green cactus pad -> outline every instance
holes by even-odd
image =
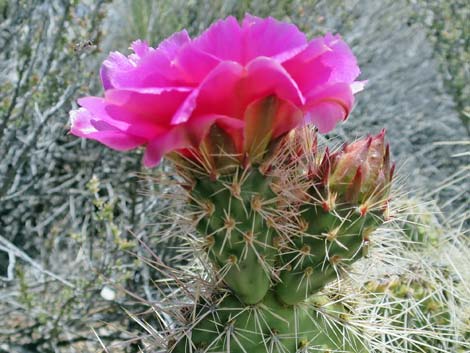
[[[250,306],[245,306],[234,296],[229,294],[213,303],[198,306],[195,320],[190,319],[184,334],[176,339],[170,349],[172,353],[206,352],[247,353],[272,353],[276,352],[291,353],[307,351],[317,352],[339,352],[364,353],[368,351],[359,338],[359,333],[352,331],[349,327],[347,321],[348,312],[339,304],[329,304],[329,299],[322,297],[314,297],[301,305],[287,306],[279,303],[272,292],[269,292],[261,303]]]
[[[263,212],[275,207],[274,203],[269,205],[269,200],[274,199],[275,195],[270,188],[270,178],[264,176],[255,169],[251,169],[247,172],[241,169],[238,177],[221,177],[217,180],[212,180],[208,177],[197,179],[192,194],[195,206],[202,214],[196,228],[205,238],[205,248],[210,259],[217,268],[224,281],[235,294],[246,304],[254,304],[262,300],[271,285],[271,273],[277,251],[272,245],[274,231],[263,216]]]
[[[285,304],[294,304],[299,303],[318,291],[341,274],[341,269],[351,264],[365,255],[370,241],[369,235],[380,224],[380,216],[372,212],[362,214],[350,206],[343,206],[327,212],[320,206],[304,206],[302,214],[302,221],[306,230],[300,235],[290,240],[286,245],[281,257],[282,264],[284,268],[280,276],[281,281],[275,289],[277,295]]]

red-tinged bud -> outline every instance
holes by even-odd
[[[353,203],[357,203],[360,192],[362,179],[363,179],[363,175],[362,171],[361,166],[359,166],[356,172],[356,174],[352,181],[346,190],[345,198],[348,202]]]
[[[389,147],[385,142],[385,130],[382,130],[378,135],[365,138],[343,147],[338,153],[331,156],[325,154],[325,158],[330,160],[329,164],[331,169],[328,174],[327,185],[328,191],[337,193],[339,201],[356,204],[366,205],[366,212],[372,209],[380,208],[383,203],[387,200],[394,167],[390,162],[390,154]],[[322,168],[321,173],[322,177],[318,179],[325,183],[325,174],[326,170]],[[327,165],[329,163],[324,160],[321,165]]]
[[[393,162],[391,169],[390,168],[389,180],[391,181],[393,178],[396,166],[395,162],[394,164]]]
[[[332,162],[333,162],[335,158],[334,154],[332,155],[331,155],[328,147],[326,147],[323,157],[322,161],[321,161],[319,166],[314,174],[315,179],[316,179],[320,180],[323,185],[327,185],[330,174]]]
[[[243,169],[248,169],[251,165],[251,163],[249,157],[247,153],[244,153],[243,155],[242,162],[241,164]]]
[[[349,145],[344,146],[342,150],[337,154],[334,167],[331,172],[330,182],[330,186],[333,185],[335,189],[342,193],[344,193],[355,176],[359,167],[361,167],[361,175],[368,175],[368,166],[365,162],[367,158],[372,140],[371,136],[366,139],[357,141]]]

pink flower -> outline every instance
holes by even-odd
[[[352,108],[354,100],[353,94],[362,89],[363,84],[355,80],[360,72],[353,54],[340,37],[328,34],[308,42],[304,34],[293,25],[270,18],[264,19],[247,15],[240,25],[234,17],[218,21],[198,37],[191,39],[185,30],[174,34],[154,49],[139,40],[132,44],[133,53],[127,57],[117,52],[111,53],[101,67],[101,78],[105,90],[104,97],[87,97],[77,100],[81,108],[71,112],[71,132],[77,136],[94,139],[116,150],[129,150],[142,145],[146,146],[144,161],[146,166],[155,166],[166,153],[198,146],[214,123],[230,134],[241,154],[254,149],[246,144],[246,131],[255,131],[260,124],[269,141],[302,124],[313,123],[323,132],[328,132],[340,121],[346,119]],[[267,100],[276,104],[272,111],[262,105]],[[271,112],[271,117],[260,117],[252,112]],[[259,136],[251,136],[249,141],[260,141]]]

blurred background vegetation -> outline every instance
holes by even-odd
[[[382,1],[364,0],[225,0],[106,0],[90,1],[48,0],[0,0],[0,352],[92,352],[101,350],[100,340],[115,351],[137,352],[139,344],[134,332],[141,331],[125,311],[145,311],[143,303],[159,297],[151,283],[160,275],[140,258],[148,251],[144,243],[167,261],[179,261],[171,245],[153,235],[170,226],[163,218],[169,201],[159,196],[166,187],[138,174],[160,174],[168,167],[164,164],[152,171],[141,169],[141,151],[121,153],[110,150],[95,142],[78,139],[68,134],[68,111],[76,106],[76,97],[102,93],[98,75],[99,65],[110,50],[128,51],[129,43],[140,37],[155,46],[172,32],[186,28],[193,37],[217,19],[229,15],[240,18],[247,12],[260,16],[271,16],[296,24],[311,37],[328,31],[341,33],[356,54],[369,87],[358,97],[358,103],[349,121],[336,131],[334,138],[351,139],[386,126],[405,189],[412,194],[437,200],[448,216],[463,225],[468,219],[470,180],[469,158],[470,103],[470,7],[466,0],[386,0]]]

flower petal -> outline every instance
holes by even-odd
[[[175,125],[160,135],[155,137],[147,146],[144,158],[144,162],[145,166],[150,167],[157,165],[166,153],[180,149],[195,147],[197,148],[202,140],[207,134],[211,125],[218,122],[226,129],[241,129],[244,124],[236,119],[219,115],[207,115],[205,116],[201,116],[185,124]]]
[[[128,128],[129,124],[125,121],[117,120],[110,116],[106,110],[107,103],[104,98],[98,97],[88,96],[90,97],[82,97],[77,101],[80,106],[85,108],[93,117],[94,120],[101,120],[115,127],[120,130],[124,130]]]
[[[217,21],[199,36],[193,40],[194,45],[199,49],[220,59],[225,61],[235,61],[239,63],[243,63],[243,40],[241,27],[238,22],[233,16],[230,16],[225,19]]]
[[[195,90],[187,97],[185,102],[172,120],[173,125],[184,122],[192,116],[215,114],[224,115],[242,119],[247,105],[256,100],[271,95],[275,95],[281,99],[289,101],[299,106],[303,105],[305,100],[296,83],[279,63],[266,57],[259,57],[249,63],[245,69],[238,63],[231,61],[223,62],[213,70],[201,84],[199,88]]]
[[[306,115],[306,121],[315,124],[318,128],[320,133],[326,133],[333,129],[338,122],[346,119],[351,111],[354,101],[354,96],[349,84],[343,83],[338,83],[330,85],[324,86],[310,93],[307,97],[307,102],[304,108]]]
[[[359,76],[360,72],[356,59],[348,45],[343,41],[339,35],[333,35],[328,33],[325,37],[325,43],[331,50],[322,55],[321,61],[325,65],[331,68],[332,72],[328,82],[333,83],[344,82],[351,83]]]
[[[127,57],[117,52],[112,52],[104,62],[100,72],[103,84],[105,89],[118,88],[143,87],[155,87],[170,86],[183,81],[184,83],[184,76],[179,69],[172,64],[172,60],[174,60],[181,49],[184,45],[190,42],[190,38],[186,31],[182,31],[174,34],[161,43],[157,49],[149,48],[140,41],[134,42],[132,49],[137,52]]]
[[[128,134],[107,123],[104,121],[94,120],[93,115],[83,107],[70,112],[71,129],[71,133],[77,136],[95,140],[113,149],[124,151],[132,149],[146,142],[144,139]]]
[[[299,106],[303,104],[305,100],[297,84],[281,64],[269,58],[263,57],[259,57],[250,62],[246,68],[247,73],[243,82],[242,92],[245,96],[245,104],[248,104],[254,100],[268,95],[273,94],[280,98],[291,102]]]
[[[242,66],[235,62],[231,61],[227,61],[219,64],[205,79],[198,88],[193,91],[186,99],[178,111],[174,116],[172,120],[172,124],[179,124],[187,121],[193,113],[197,105],[199,109],[199,115],[216,114],[238,117],[235,113],[240,111],[236,97],[234,97],[236,86],[243,74],[243,70]]]
[[[305,35],[299,31],[295,25],[279,21],[271,17],[264,19],[247,14],[244,19],[241,26],[233,16],[218,21],[198,37],[194,40],[194,44],[201,50],[223,60],[235,61],[243,65],[245,65],[256,57],[264,56],[271,57],[280,62],[284,61],[295,55],[305,47],[307,43]]]
[[[321,85],[345,82],[346,83],[353,83],[360,72],[355,58],[348,46],[340,37],[328,34],[324,37],[317,38],[311,41],[306,49],[282,64],[298,84],[303,93],[307,94]]]
[[[283,66],[286,70],[297,83],[300,89],[304,94],[327,82],[331,74],[332,69],[321,62],[321,56],[330,50],[331,50],[325,43],[324,38],[318,38],[311,41],[306,49],[289,60],[283,63]]]
[[[167,87],[163,88],[131,89],[112,89],[105,92],[106,102],[111,106],[106,110],[110,112],[118,108],[121,113],[119,120],[125,121],[131,123],[142,121],[154,123],[157,125],[169,125],[172,117],[193,89],[184,87]]]
[[[257,57],[264,56],[274,58],[277,62],[282,62],[297,54],[300,51],[305,48],[307,42],[305,34],[299,31],[295,25],[288,23],[279,21],[271,17],[264,19],[248,14],[246,14],[242,24],[244,46],[243,51],[243,59],[242,64],[245,64]]]
[[[159,134],[163,131],[167,129],[164,124],[160,125],[152,122],[147,121],[137,114],[130,112],[119,106],[113,105],[98,97],[85,97],[78,100],[79,104],[87,110],[92,117],[93,125],[97,126],[103,123],[103,126],[111,126],[116,129],[125,133],[148,140]]]

